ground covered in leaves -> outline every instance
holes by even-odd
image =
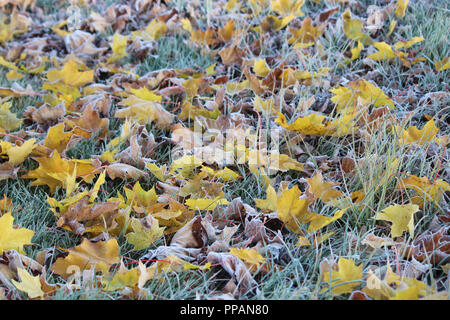
[[[450,27],[448,1],[266,0],[153,1],[149,0],[110,1],[94,0],[50,1],[44,0],[0,0],[0,195],[0,299],[448,299],[449,285],[449,154],[448,31]]]

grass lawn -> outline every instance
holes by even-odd
[[[0,196],[0,288],[0,299],[33,299],[62,299],[346,299],[360,295],[368,299],[448,299],[450,186],[449,155],[449,10],[447,1],[410,1],[402,15],[401,1],[329,0],[171,1],[72,1],[75,5],[62,1],[35,0],[28,6],[12,1],[0,7]],[[28,281],[13,266],[12,254],[19,254],[23,267],[35,280],[30,290],[15,284]],[[14,241],[1,234],[13,234],[24,228],[34,231],[32,239]],[[71,277],[60,265],[88,271]],[[26,151],[19,148],[33,138],[33,147]],[[4,222],[11,212],[15,229]],[[229,162],[220,157],[222,150],[233,157]],[[272,156],[279,155],[279,163],[271,166]],[[204,145],[193,149],[200,135]],[[31,267],[28,257],[41,267]],[[87,249],[81,255],[74,248]]]

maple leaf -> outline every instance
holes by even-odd
[[[296,246],[301,247],[305,247],[310,246],[312,245],[317,246],[323,242],[327,239],[331,237],[334,233],[335,232],[330,232],[322,235],[318,235],[313,237],[313,244],[307,237],[301,236],[299,236],[298,240],[299,240]]]
[[[289,28],[289,31],[293,36],[288,40],[290,44],[297,43],[303,44],[308,43],[314,43],[317,39],[319,37],[325,32],[323,25],[321,25],[314,27],[313,25],[312,18],[306,17],[302,22],[300,29]]]
[[[375,42],[373,44],[376,49],[378,49],[378,52],[376,52],[368,56],[367,58],[377,61],[393,59],[397,57],[396,53],[394,51],[391,46],[384,42]]]
[[[118,118],[128,118],[138,122],[138,123],[143,125],[150,124],[154,121],[161,128],[167,127],[172,121],[174,116],[165,110],[162,105],[157,102],[153,101],[145,100],[133,95],[132,95],[127,98],[118,104],[122,106],[126,106],[126,108],[116,110],[115,117]]]
[[[194,29],[192,26],[191,22],[186,18],[182,19],[181,20],[181,21],[183,25],[183,29],[189,32],[191,36],[190,40],[200,45],[212,45],[216,44],[217,40],[215,36],[214,30],[212,28],[208,28],[207,30],[203,32],[202,30]]]
[[[396,6],[395,13],[396,17],[401,19],[402,18],[405,16],[406,11],[409,1],[410,0],[398,0]]]
[[[424,125],[422,129],[418,129],[417,126],[411,126],[405,130],[399,126],[394,126],[393,130],[398,136],[398,142],[401,144],[405,144],[416,143],[420,145],[423,145],[432,141],[438,143],[446,144],[445,138],[441,140],[436,137],[439,130],[435,124],[434,120],[432,118]]]
[[[70,253],[65,258],[58,258],[51,268],[52,271],[60,275],[66,279],[77,269],[80,270],[90,269],[93,265],[96,272],[99,271],[106,273],[111,265],[120,262],[119,253],[119,246],[116,239],[111,239],[107,241],[92,242],[84,238],[82,242],[79,246],[66,250]]]
[[[258,267],[266,261],[262,255],[255,249],[253,248],[249,249],[245,248],[230,248],[230,253],[235,256],[242,260],[249,268],[252,271],[256,271]]]
[[[126,234],[127,241],[134,246],[134,250],[141,250],[147,248],[154,242],[160,238],[163,234],[164,228],[160,228],[158,220],[153,218],[150,214],[144,220],[140,220],[132,217],[130,224],[133,231]]]
[[[309,221],[311,214],[308,210],[309,200],[306,198],[300,200],[301,192],[297,185],[292,188],[288,190],[284,190],[280,195],[277,200],[277,204],[278,216],[283,223],[287,226],[289,230],[293,232],[297,232],[300,226],[300,224],[304,224]]]
[[[230,42],[236,32],[234,29],[235,25],[235,21],[233,20],[228,20],[223,28],[219,29],[217,33],[220,40],[225,43]],[[208,70],[205,71],[208,73]]]
[[[323,177],[321,172],[317,172],[312,178],[307,179],[309,186],[306,192],[313,196],[313,198],[321,199],[322,201],[327,202],[333,199],[341,196],[343,194],[338,190],[333,188],[339,184],[331,182],[324,182]]]
[[[70,206],[66,212],[58,219],[57,226],[67,229],[79,235],[86,233],[84,232],[98,233],[110,227],[113,217],[118,213],[119,203],[117,202],[100,202],[90,205],[86,196]]]
[[[422,208],[424,201],[426,201],[438,203],[440,199],[445,192],[450,190],[450,185],[445,181],[441,179],[437,179],[433,182],[429,180],[426,176],[422,177],[418,177],[409,173],[408,176],[401,179],[398,183],[397,188],[404,189],[412,189],[417,192],[418,196],[412,198],[411,201],[418,205]]]
[[[435,68],[437,72],[445,71],[446,70],[450,68],[450,57],[446,57],[439,61],[436,61],[435,64]]]
[[[35,232],[31,230],[24,228],[19,228],[17,229],[13,227],[13,223],[14,219],[10,212],[0,216],[0,254],[7,250],[14,249],[21,253],[25,254],[22,246],[31,244],[31,240],[33,237]]]
[[[375,216],[375,220],[384,220],[392,222],[391,233],[392,237],[398,237],[402,235],[404,231],[409,231],[411,237],[414,237],[414,215],[419,209],[418,205],[412,204],[408,204],[406,205],[392,205],[386,208]]]
[[[4,195],[3,199],[0,200],[0,217],[2,213],[5,213],[11,210],[13,206],[12,200],[11,199],[6,197],[6,195]]]
[[[13,279],[11,281],[17,289],[27,293],[28,297],[32,299],[35,298],[44,296],[44,292],[43,292],[39,276],[33,276],[24,269],[18,267],[17,272],[21,282],[18,282]]]
[[[9,148],[7,152],[9,159],[8,158],[9,163],[10,163],[15,166],[23,162],[33,150],[35,143],[36,140],[33,138],[25,141],[21,146],[17,146]]]
[[[278,198],[275,189],[270,185],[269,185],[266,190],[267,198],[265,199],[259,199],[255,198],[254,200],[257,207],[263,211],[266,212],[273,212],[277,210],[277,200]]]
[[[304,117],[300,117],[296,119],[294,123],[288,125],[286,118],[282,113],[278,113],[279,117],[274,121],[288,130],[295,131],[306,134],[317,135],[327,135],[331,133],[334,129],[330,122],[326,120],[325,116],[312,113]]]
[[[348,9],[342,14],[343,22],[343,28],[344,32],[347,36],[349,38],[356,41],[360,41],[363,45],[368,45],[372,44],[373,40],[366,34],[361,31],[363,27],[364,23],[361,19],[353,18],[349,9]]]
[[[23,120],[17,118],[16,114],[12,113],[9,109],[13,106],[11,101],[7,101],[0,104],[0,132],[8,131],[7,132],[13,131],[18,128],[19,128],[22,123]]]
[[[253,70],[257,76],[261,77],[265,77],[270,71],[269,67],[268,67],[265,59],[257,59],[254,61]]]
[[[113,36],[111,47],[111,48],[113,52],[112,53],[108,59],[108,63],[115,62],[127,56],[128,54],[126,50],[127,46],[127,43],[129,36],[123,36],[116,32]]]
[[[62,153],[69,147],[70,147],[80,140],[90,138],[91,133],[77,127],[70,131],[65,132],[65,124],[62,122],[48,129],[46,138],[44,140],[43,145],[51,150],[55,150],[60,153]]]
[[[349,64],[350,62],[355,60],[358,59],[363,48],[363,45],[361,41],[357,41],[357,45],[351,49],[351,57],[345,61],[345,64]]]
[[[94,70],[83,71],[81,72],[78,71],[79,67],[77,63],[73,60],[68,60],[70,61],[66,62],[61,70],[55,69],[49,70],[46,75],[49,82],[60,82],[64,84],[69,86],[78,87],[83,86],[89,83],[93,82]]]
[[[421,36],[419,37],[414,37],[409,40],[405,41],[399,41],[394,44],[394,48],[395,50],[399,50],[403,48],[409,48],[413,45],[423,41],[425,37]]]
[[[278,31],[282,29],[288,25],[291,21],[295,19],[295,16],[291,14],[282,18],[279,18],[275,16],[271,15],[267,15],[264,19],[259,26],[257,26],[254,30],[260,33]]]
[[[83,179],[88,182],[92,180],[95,172],[95,167],[93,166],[91,161],[81,160],[68,160],[62,159],[57,151],[55,150],[50,157],[40,157],[35,159],[39,164],[39,168],[30,171],[21,178],[33,179],[37,179],[32,182],[32,185],[48,185],[50,189],[51,195],[55,192],[57,187],[66,187],[69,178],[75,170],[75,166],[77,166],[76,171],[76,176],[83,176]]]
[[[134,185],[132,189],[124,188],[125,193],[127,197],[127,201],[126,204],[135,207],[142,207],[146,208],[155,204],[156,204],[158,197],[154,187],[146,191],[142,187],[138,181]]]
[[[208,199],[204,198],[194,199],[189,199],[185,201],[185,204],[192,210],[213,210],[219,205],[225,205],[229,204],[228,200],[224,198],[216,197],[218,198]]]
[[[124,287],[133,287],[137,285],[139,281],[140,274],[140,270],[137,268],[130,269],[130,270],[126,268],[122,261],[119,270],[114,273],[113,276],[108,279],[108,277],[102,278],[102,283],[104,286],[106,291],[113,291],[126,288]]]
[[[303,0],[278,0],[272,2],[272,10],[276,12],[281,15],[287,15],[302,16],[304,15],[301,9],[305,1]]]
[[[322,215],[314,213],[310,213],[309,217],[308,218],[309,225],[307,231],[309,233],[313,233],[333,222],[341,218],[348,209],[348,208],[344,209],[338,210],[334,213],[333,217],[329,217]]]
[[[353,260],[340,257],[337,264],[337,270],[330,270],[324,273],[322,277],[323,281],[329,283],[331,290],[334,294],[338,295],[346,293],[351,293],[353,289],[360,284],[356,281],[362,280],[363,274],[362,265],[356,266]],[[351,282],[353,283],[346,283]]]
[[[154,91],[147,89],[149,88],[143,87],[141,88],[136,88],[138,89],[132,88],[130,88],[130,92],[135,96],[140,99],[142,99],[148,101],[160,102],[162,101],[162,97],[154,92]]]
[[[312,113],[304,117],[299,117],[292,124],[288,124],[284,114],[278,113],[279,117],[274,121],[288,130],[295,131],[305,134],[317,135],[322,136],[322,135],[329,136],[344,136],[350,134],[355,129],[353,121],[354,116],[350,114],[336,118],[330,121],[323,115]]]
[[[158,40],[167,32],[167,28],[165,23],[157,19],[153,19],[147,26],[144,30],[140,30],[138,31],[132,32],[133,37],[137,37],[143,40],[147,41],[151,41]]]
[[[377,107],[387,106],[389,109],[393,109],[395,106],[392,100],[388,98],[382,90],[365,79],[362,79],[348,82],[347,85],[349,88],[340,86],[329,90],[335,95],[331,99],[337,106],[337,110],[342,113],[353,113],[356,108],[358,102],[364,105],[373,105]]]
[[[387,270],[382,280],[370,270],[366,280],[367,285],[362,291],[375,300],[416,300],[421,296],[425,296],[427,291],[427,286],[424,282],[411,278],[400,276],[393,272],[392,268],[388,264]]]

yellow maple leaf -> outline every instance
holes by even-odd
[[[15,166],[23,162],[28,156],[32,151],[35,145],[34,145],[36,140],[33,138],[25,141],[21,146],[17,146],[9,148],[7,152],[9,159],[8,158],[9,163],[10,163]]]
[[[18,67],[13,63],[4,59],[1,55],[0,57],[0,65],[8,68],[12,70],[14,70],[18,71]]]
[[[422,129],[418,129],[417,126],[411,126],[405,130],[400,126],[394,126],[394,131],[398,136],[398,143],[405,144],[416,143],[420,145],[423,145],[429,142],[433,141],[439,144],[440,140],[436,136],[439,130],[435,124],[434,120],[432,119],[426,123]],[[443,142],[445,141],[443,138]]]
[[[254,109],[265,114],[269,114],[276,115],[278,111],[275,105],[275,99],[271,98],[264,100],[262,99],[258,96],[256,96],[253,105]]]
[[[402,18],[405,16],[406,11],[409,1],[410,0],[398,0],[396,6],[395,13],[396,17],[401,19]]]
[[[279,14],[283,16],[286,15],[303,16],[304,15],[301,9],[305,1],[303,0],[278,0],[273,2],[272,3],[272,10]]]
[[[217,108],[213,110],[209,110],[201,106],[196,106],[187,101],[183,101],[181,113],[178,116],[179,119],[184,120],[189,119],[193,120],[198,117],[201,116],[206,118],[217,119],[221,114],[220,110]]]
[[[385,35],[388,37],[392,34],[397,24],[397,20],[394,19],[390,24],[388,29],[388,33]]]
[[[185,177],[190,177],[193,172],[194,169],[201,166],[203,164],[203,160],[200,159],[192,155],[183,155],[182,157],[173,161],[170,168],[170,172],[173,173],[179,172]]]
[[[256,271],[256,270],[261,264],[265,263],[265,259],[257,250],[253,248],[249,249],[245,248],[230,248],[230,253],[235,256],[242,260],[249,268],[252,271]]]
[[[145,87],[140,88],[134,89],[135,88],[130,88],[131,93],[135,96],[139,98],[144,100],[149,101],[161,102],[162,100],[162,96],[155,94],[155,92]]]
[[[264,212],[273,212],[277,210],[277,200],[278,198],[275,189],[270,185],[269,184],[266,190],[266,199],[261,199],[255,198],[254,200],[256,204],[256,206]]]
[[[175,116],[165,110],[162,105],[157,102],[145,100],[133,95],[125,99],[118,104],[127,108],[117,109],[114,116],[117,118],[126,118],[131,119],[137,122],[142,125],[150,124],[154,122],[161,128],[166,128],[172,121]]]
[[[5,131],[10,132],[18,128],[19,128],[22,123],[23,120],[17,118],[16,114],[12,113],[9,109],[13,106],[11,101],[7,101],[0,104],[0,132],[4,132]]]
[[[66,188],[68,177],[73,174],[76,165],[76,176],[82,176],[86,182],[90,183],[94,177],[95,173],[95,169],[90,160],[70,160],[62,159],[57,151],[55,150],[50,157],[40,157],[35,159],[39,164],[38,168],[30,171],[21,178],[33,179],[37,179],[32,182],[32,185],[48,185],[52,194],[55,192],[57,187],[62,187]]]
[[[105,183],[106,171],[103,171],[99,176],[93,187],[90,192],[90,196],[89,200],[90,202],[94,202],[97,197],[99,191],[101,186]]]
[[[394,44],[394,48],[395,50],[399,50],[403,48],[409,48],[415,44],[423,41],[425,37],[421,36],[419,37],[414,37],[409,40],[405,41],[399,41]]]
[[[393,272],[392,268],[388,265],[386,273],[382,279],[370,270],[366,278],[366,286],[361,290],[374,300],[417,300],[421,296],[425,296],[427,293],[427,285],[423,282],[416,279],[400,276]]]
[[[315,135],[328,135],[333,133],[334,129],[330,122],[326,120],[325,116],[314,113],[312,113],[304,117],[300,117],[295,120],[293,124],[287,124],[286,118],[282,113],[278,113],[279,117],[274,121],[288,130],[293,131],[297,131],[301,133]]]
[[[307,237],[303,236],[299,236],[296,246],[301,247],[305,247],[310,246],[314,244],[316,246],[320,244],[330,237],[335,233],[333,232],[329,232],[324,234],[318,235],[313,237],[313,241],[311,244],[311,242]]]
[[[158,196],[157,195],[154,187],[146,191],[141,186],[139,181],[137,181],[132,189],[124,188],[125,193],[127,197],[127,200],[126,204],[135,207],[135,206],[142,207],[148,207],[157,203]]]
[[[374,46],[378,51],[368,56],[367,58],[377,61],[386,60],[390,60],[396,58],[396,54],[393,50],[391,46],[384,42],[377,42],[373,43]]]
[[[34,235],[34,231],[24,228],[19,228],[17,229],[13,227],[13,223],[14,219],[10,212],[9,212],[0,217],[0,254],[7,250],[13,249],[25,255],[25,253],[22,246],[31,244],[31,240]]]
[[[289,28],[289,31],[293,36],[287,41],[291,44],[295,43],[298,44],[308,44],[315,43],[317,39],[323,34],[325,30],[323,25],[313,26],[312,18],[306,17],[301,24],[301,28],[297,29]]]
[[[164,228],[159,227],[159,222],[150,215],[148,215],[143,221],[135,218],[131,218],[131,227],[133,231],[126,234],[127,241],[134,246],[134,250],[141,250],[147,248],[154,242],[160,238],[163,234]]]
[[[77,63],[72,59],[65,63],[62,69],[52,69],[48,71],[46,75],[49,82],[60,82],[66,85],[73,87],[78,87],[83,86],[89,83],[93,82],[94,74],[94,70],[82,71],[78,71],[79,67]]]
[[[224,198],[216,197],[218,198],[210,199],[203,198],[195,199],[189,199],[185,201],[185,204],[192,210],[213,210],[219,205],[225,205],[230,204],[228,200]]]
[[[387,106],[391,109],[395,108],[393,101],[387,97],[385,93],[379,88],[375,85],[364,79],[359,80],[348,82],[348,86],[353,89],[358,91],[359,96],[367,101],[368,104],[372,104],[376,107]]]
[[[279,113],[278,112],[279,118],[275,119],[275,122],[290,131],[296,131],[305,134],[324,136],[344,136],[349,134],[358,127],[354,127],[354,115],[348,114],[334,119],[330,121],[324,116],[316,113],[312,113],[304,117],[299,117],[291,124],[287,124],[287,120],[283,114]]]
[[[298,232],[300,225],[308,222],[311,214],[308,210],[309,200],[306,198],[300,200],[301,192],[297,185],[292,188],[288,190],[284,190],[278,198],[277,203],[278,216],[281,221],[283,221],[288,229],[293,232]]]
[[[254,73],[258,76],[261,77],[265,77],[270,71],[270,69],[267,64],[265,59],[256,59],[254,62],[253,69]]]
[[[435,64],[435,68],[437,72],[444,71],[450,68],[450,57],[446,57],[439,61],[436,61]]]
[[[414,175],[410,174],[406,178],[402,178],[398,183],[397,188],[404,189],[412,189],[416,191],[417,195],[410,200],[417,205],[422,208],[425,201],[430,202],[434,202],[438,203],[440,199],[444,193],[450,190],[450,186],[445,180],[439,179],[433,182],[429,180],[426,176],[422,177],[418,177]]]
[[[391,230],[391,234],[393,238],[398,237],[402,235],[404,231],[409,231],[411,237],[414,237],[414,215],[419,209],[418,205],[412,204],[408,204],[406,205],[392,205],[386,208],[376,215],[375,218],[377,220],[384,220],[392,222]]]
[[[295,15],[289,15],[282,18],[277,18],[279,17],[275,16],[268,14],[270,15],[266,15],[264,19],[259,26],[258,26],[252,29],[259,33],[267,32],[278,31],[282,29],[288,25],[291,21],[295,19]]]
[[[324,282],[329,283],[331,290],[334,294],[338,295],[346,293],[351,293],[353,289],[359,285],[358,281],[362,280],[363,272],[362,268],[363,268],[362,264],[358,266],[356,266],[353,260],[340,257],[338,263],[338,270],[332,270],[330,267],[330,271],[325,272],[322,278]]]
[[[336,211],[332,217],[330,217],[319,214],[314,213],[310,213],[309,217],[308,218],[309,225],[307,231],[309,233],[313,233],[333,222],[341,218],[343,215],[348,209],[349,208],[344,208],[346,209],[341,209]]]
[[[39,297],[43,297],[44,293],[42,290],[42,287],[39,276],[33,276],[24,269],[18,267],[17,272],[21,282],[18,282],[13,279],[11,281],[17,289],[27,293],[28,297],[32,299]]]
[[[139,281],[140,271],[138,268],[128,269],[125,266],[122,262],[118,271],[113,274],[114,275],[108,277],[102,278],[102,283],[106,291],[114,291],[122,289],[126,287],[135,287]]]
[[[20,73],[16,70],[10,70],[6,75],[7,80],[12,81],[23,79],[24,75]]]
[[[335,186],[339,185],[338,183],[328,182],[323,182],[323,177],[321,172],[316,172],[312,178],[308,178],[307,181],[309,185],[308,189],[305,191],[308,193],[315,199],[320,199],[325,202],[327,202],[331,200],[341,196],[343,194],[338,190],[334,189]]]
[[[359,41],[365,45],[370,45],[373,41],[370,36],[366,34],[361,31],[364,25],[364,21],[356,18],[353,18],[349,9],[348,9],[342,14],[343,22],[343,29],[348,38],[353,39],[351,40]]]
[[[345,64],[347,64],[359,58],[361,52],[364,47],[361,41],[357,41],[357,45],[351,49],[351,57],[345,61]]]
[[[160,39],[167,32],[167,28],[165,23],[157,19],[153,19],[147,26],[144,30],[140,30],[138,31],[132,32],[133,37],[135,38],[137,37],[143,40],[148,41],[156,41]]]
[[[120,262],[119,253],[119,246],[117,240],[114,238],[107,241],[92,242],[86,239],[78,246],[67,250],[70,254],[63,258],[58,258],[51,268],[51,271],[56,273],[67,279],[72,274],[86,269],[90,269],[93,265],[96,271],[100,271],[106,273],[111,265]]]
[[[91,133],[85,131],[81,128],[77,127],[70,131],[65,132],[65,126],[64,121],[48,129],[46,138],[44,140],[43,145],[51,150],[55,150],[61,153],[65,151],[73,135],[74,136],[88,138],[90,137]]]
[[[129,36],[123,36],[116,32],[113,37],[113,39],[111,45],[112,53],[106,62],[110,63],[115,62],[127,56],[128,54],[126,50],[127,46],[127,43]]]

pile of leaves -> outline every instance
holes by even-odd
[[[449,231],[448,110],[448,87],[432,91],[418,80],[430,73],[445,83],[450,63],[448,56],[433,57],[423,52],[425,37],[419,33],[408,37],[409,0],[377,1],[375,6],[354,0],[271,0],[165,1],[139,0],[119,1],[71,0],[58,3],[29,0],[4,0],[0,2],[0,70],[2,74],[0,93],[0,179],[4,196],[0,202],[0,299],[57,299],[69,294],[87,297],[91,292],[131,299],[174,298],[160,290],[180,277],[190,285],[184,297],[206,299],[276,298],[278,288],[290,288],[286,297],[306,299],[448,299]],[[34,194],[25,201],[25,190]]]

